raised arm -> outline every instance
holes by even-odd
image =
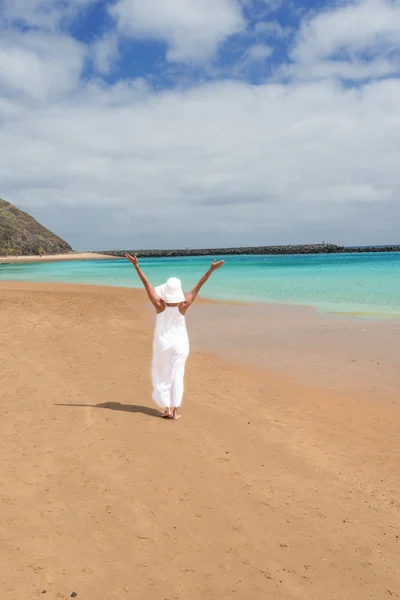
[[[220,268],[224,264],[223,260],[217,262],[214,260],[208,270],[199,281],[192,290],[192,291],[185,295],[186,301],[187,306],[190,306],[194,301],[203,285],[207,282],[213,272]]]
[[[163,302],[156,293],[154,289],[149,282],[143,271],[141,269],[139,265],[138,260],[136,256],[132,257],[131,255],[127,254],[124,256],[129,260],[136,270],[143,284],[149,298],[151,302],[155,308],[157,312],[161,312],[164,308],[164,304]]]

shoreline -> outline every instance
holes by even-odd
[[[253,301],[224,299],[208,297],[203,293],[201,298],[196,302],[206,302],[236,306],[263,307],[286,307],[290,309],[297,310],[312,311],[316,314],[322,317],[340,318],[345,317],[357,320],[363,319],[368,322],[373,321],[384,321],[400,319],[400,313],[393,313],[357,311],[340,311],[336,312],[329,310],[325,311],[315,306],[299,304],[295,302],[262,301],[258,300]],[[125,290],[129,289],[141,292],[143,289],[141,285],[131,286],[107,285],[103,283],[86,283],[26,281],[18,280],[4,280],[0,279],[0,287],[2,283],[13,283],[45,285],[76,286],[104,288],[110,288],[118,290]],[[79,258],[74,260],[103,260],[98,257],[85,259]],[[25,262],[36,263],[40,261],[33,260]],[[117,258],[109,256],[110,260]],[[2,263],[0,257],[0,266],[6,263]],[[53,261],[43,261],[47,263]],[[12,261],[15,262],[24,262],[22,261]],[[53,262],[60,260],[56,259]]]
[[[38,255],[24,256],[0,256],[0,264],[29,263],[57,262],[66,261],[82,260],[85,261],[111,260],[119,258],[121,257],[110,255],[104,255],[99,253],[87,252],[82,253],[76,253],[66,254],[50,255],[36,256]]]
[[[195,351],[218,358],[229,366],[245,366],[267,372],[275,381],[291,379],[293,383],[344,393],[348,389],[367,400],[398,401],[396,388],[400,383],[400,366],[396,367],[397,341],[400,337],[400,317],[364,316],[339,313],[323,313],[311,306],[296,305],[281,303],[246,303],[210,299],[201,295],[187,315],[191,345]],[[77,298],[89,294],[95,297],[119,298],[126,302],[138,302],[145,312],[150,334],[153,326],[153,312],[143,288],[87,284],[0,281],[0,292],[35,292],[39,294],[74,294]],[[339,376],[332,367],[335,363]]]
[[[1,369],[0,404],[1,539],[0,560],[9,566],[2,576],[2,594],[11,600],[37,596],[44,588],[51,597],[68,598],[73,590],[88,600],[129,598],[152,600],[160,589],[164,598],[221,599],[275,598],[280,600],[396,597],[400,582],[398,526],[400,488],[398,480],[400,413],[398,398],[399,372],[391,344],[398,344],[399,329],[382,325],[365,327],[350,321],[326,319],[307,311],[277,307],[271,310],[200,302],[187,313],[191,345],[181,422],[163,421],[151,400],[151,360],[154,313],[143,292],[134,289],[60,284],[0,283]]]

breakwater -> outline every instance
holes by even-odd
[[[400,245],[387,246],[349,247],[340,246],[333,244],[307,244],[305,245],[282,245],[266,246],[244,247],[228,248],[194,249],[190,248],[180,249],[154,250],[139,250],[141,249],[97,251],[101,254],[124,257],[127,253],[144,258],[175,257],[190,256],[253,255],[306,254],[315,254],[369,252],[389,252],[400,251]]]

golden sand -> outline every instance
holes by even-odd
[[[326,321],[310,313],[295,314],[280,310],[264,318],[271,337],[263,339],[248,326],[254,310],[207,304],[194,305],[188,318],[193,351],[188,363],[186,393],[180,422],[163,421],[151,401],[150,367],[153,314],[140,291],[97,287],[0,283],[0,407],[0,529],[1,599],[14,600],[33,598],[68,599],[74,590],[82,600],[230,599],[307,600],[382,600],[400,597],[400,532],[398,360],[386,351],[376,328],[377,343],[370,353],[389,362],[381,372],[366,367],[367,355],[358,326],[337,324],[325,333]],[[351,380],[351,371],[342,368],[347,362],[346,347],[364,372],[347,391],[342,384]],[[394,374],[382,397],[372,397],[368,391],[392,368]],[[322,348],[329,341],[344,353],[334,361],[335,353]],[[289,331],[280,344],[278,333]],[[256,319],[254,330],[264,321]],[[387,331],[387,344],[394,342]]]

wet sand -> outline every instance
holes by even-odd
[[[197,350],[215,355],[240,364],[271,370],[276,374],[295,382],[315,386],[322,390],[328,390],[375,401],[400,402],[400,319],[390,318],[360,318],[344,315],[325,315],[310,308],[296,307],[285,305],[230,305],[218,303],[202,303],[201,307],[188,316],[192,326],[191,339]]]
[[[151,402],[150,367],[153,315],[141,291],[98,287],[12,283],[0,284],[1,375],[0,382],[0,534],[1,588],[3,598],[69,598],[73,591],[86,600],[222,598],[354,600],[400,598],[399,371],[398,323],[331,320],[316,313],[283,307],[240,307],[200,302],[187,317],[193,350],[187,367],[187,387],[181,422],[164,422]]]

